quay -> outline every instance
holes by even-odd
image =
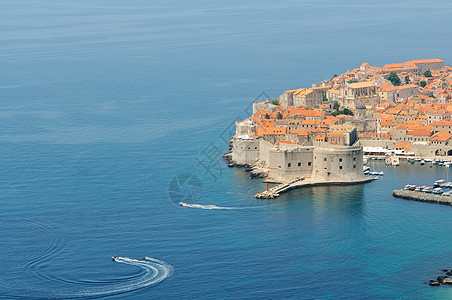
[[[373,180],[370,178],[365,178],[357,180],[349,181],[331,181],[315,180],[308,178],[300,178],[287,183],[283,183],[271,188],[267,191],[262,192],[258,192],[254,197],[258,199],[272,199],[278,197],[283,193],[294,189],[306,187],[320,186],[335,185],[351,185],[367,183]]]
[[[452,207],[452,197],[450,196],[445,196],[434,194],[415,191],[403,190],[394,190],[393,192],[393,196],[399,198],[410,200],[413,200],[423,202],[434,203],[446,205],[451,205]]]

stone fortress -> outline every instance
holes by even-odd
[[[257,129],[257,125],[249,119],[236,123],[236,134],[232,140],[232,161],[237,165],[259,165],[268,170],[268,178],[274,182],[289,182],[301,178],[307,178],[321,182],[359,182],[365,179],[363,172],[363,151],[357,139],[356,129],[346,126],[342,126],[342,130],[348,132],[330,136],[330,142],[323,140],[317,140],[313,137],[308,135],[302,143],[280,141],[273,143],[265,137],[254,136]]]
[[[452,121],[448,121],[452,111],[452,104],[446,104],[451,100],[452,90],[452,69],[439,59],[409,60],[404,63],[386,65],[382,67],[374,67],[366,63],[353,70],[315,84],[310,88],[287,90],[277,99],[253,103],[252,117],[236,123],[236,132],[231,141],[231,153],[227,157],[231,165],[242,165],[251,166],[258,178],[268,176],[267,181],[285,183],[303,179],[318,183],[347,184],[366,182],[366,178],[363,173],[363,147],[378,147],[386,149],[408,150],[413,149],[421,156],[452,154]],[[394,84],[390,79],[395,76],[401,79],[401,84]],[[444,101],[449,109],[437,104],[437,98]],[[451,138],[451,145],[444,141]],[[420,86],[423,80],[427,86]],[[443,125],[440,121],[449,123]]]

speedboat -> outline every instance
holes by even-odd
[[[184,202],[179,202],[179,205],[184,207],[188,206],[188,204]]]
[[[415,185],[407,184],[409,185],[405,185],[405,190],[415,191],[414,190],[416,189],[416,185]]]
[[[432,193],[435,194],[443,194],[444,192],[442,188],[436,188],[434,189],[433,189]]]
[[[442,180],[437,180],[434,182],[434,186],[437,187],[438,187],[445,183],[445,180],[441,179]]]
[[[117,262],[119,259],[117,256],[113,256],[112,258],[112,262],[113,261]]]
[[[432,193],[433,190],[432,187],[428,186],[430,187],[424,187],[426,188],[422,189],[422,192],[428,193]]]

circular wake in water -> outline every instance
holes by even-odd
[[[136,270],[125,274],[120,269],[120,275],[113,278],[99,280],[71,278],[63,275],[58,276],[54,266],[60,264],[60,253],[64,247],[64,240],[58,237],[57,233],[43,223],[35,222],[31,220],[12,220],[9,222],[5,222],[0,231],[0,235],[3,239],[3,243],[9,247],[3,254],[17,259],[7,260],[4,266],[10,270],[3,273],[10,275],[0,278],[0,299],[49,299],[96,298],[121,294],[134,291],[155,285],[172,275],[173,270],[172,266],[164,261],[155,258],[145,257],[141,259],[135,259],[124,257],[117,257],[114,263],[127,265]],[[21,249],[16,255],[13,249]],[[30,244],[26,248],[24,241]],[[16,234],[20,228],[20,235]],[[70,270],[64,274],[71,274]],[[118,264],[117,268],[122,268]]]
[[[4,295],[0,294],[0,298],[21,298],[36,299],[49,298],[64,299],[87,298],[94,298],[103,297],[121,294],[134,291],[155,285],[172,275],[173,271],[173,267],[164,261],[156,258],[144,257],[140,260],[124,257],[114,257],[113,260],[118,263],[135,266],[141,268],[140,276],[134,276],[120,281],[115,279],[115,282],[109,283],[96,284],[97,286],[88,287],[80,291],[47,291],[32,289],[28,289],[20,294],[12,293]]]
[[[144,274],[141,276],[125,282],[116,284],[113,286],[108,286],[88,289],[79,293],[72,295],[60,295],[61,298],[97,297],[101,297],[125,293],[155,285],[167,278],[170,277],[173,271],[173,267],[164,261],[155,258],[145,257],[141,260],[124,257],[115,257],[113,261],[139,267],[144,270]]]

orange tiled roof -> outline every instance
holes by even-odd
[[[425,136],[429,136],[431,132],[432,131],[428,130],[417,129],[415,130],[409,130],[407,131],[407,135],[412,135]]]
[[[437,141],[441,142],[448,141],[452,136],[452,134],[447,133],[449,132],[442,131],[440,131],[432,135],[429,139],[431,141]]]
[[[400,143],[396,145],[395,144],[394,148],[406,148],[404,149],[409,150],[411,147],[411,143]]]

